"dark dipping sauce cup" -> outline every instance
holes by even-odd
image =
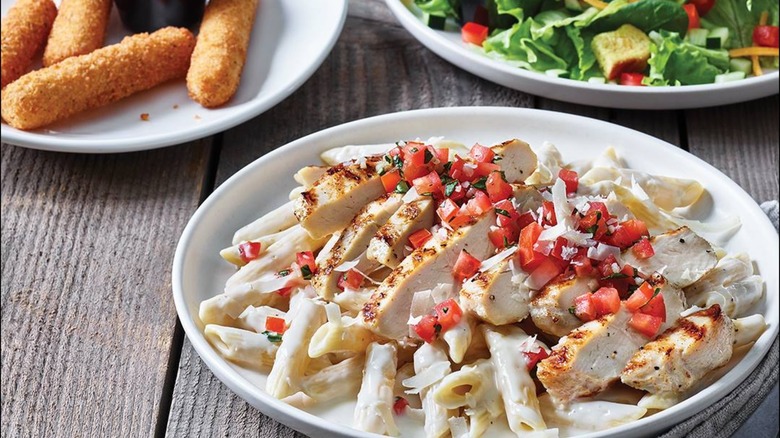
[[[205,0],[114,0],[124,26],[133,32],[151,32],[169,26],[188,28],[194,30],[202,18],[205,6]]]

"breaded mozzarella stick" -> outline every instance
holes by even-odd
[[[2,117],[13,127],[26,130],[38,128],[88,109],[99,107],[170,80],[185,77],[195,42],[194,36],[187,29],[168,27],[150,34],[144,33],[127,37],[118,44],[99,49],[89,54],[70,58],[54,65],[28,74],[8,86],[2,93]]]
[[[23,75],[31,65],[35,56],[44,45],[48,36],[57,13],[57,8],[51,0],[20,0],[11,7],[0,26],[2,44],[0,59],[1,69],[0,88],[3,88]]]
[[[43,66],[50,66],[70,57],[87,54],[103,46],[104,39],[113,0],[62,0],[57,17],[54,22],[43,56]]]
[[[237,92],[242,70],[246,60],[247,49],[259,0],[211,0],[206,8],[199,32],[196,46],[193,53],[191,66],[187,75],[187,85],[190,97],[205,107],[215,107],[225,103]]]

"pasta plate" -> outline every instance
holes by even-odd
[[[630,167],[655,174],[694,179],[705,187],[709,195],[696,211],[700,219],[722,220],[737,212],[742,225],[724,247],[730,252],[748,252],[765,282],[765,297],[750,310],[763,315],[769,327],[743,356],[737,356],[702,386],[698,392],[673,407],[637,421],[586,436],[647,436],[654,435],[695,414],[729,393],[755,368],[769,349],[778,330],[778,239],[774,228],[757,205],[739,186],[705,162],[665,142],[635,131],[597,120],[545,111],[509,108],[470,107],[410,111],[365,119],[321,131],[279,148],[244,168],[220,186],[195,213],[185,229],[178,245],[173,266],[173,291],[177,312],[190,341],[206,364],[231,390],[267,415],[299,431],[315,436],[371,436],[345,425],[351,425],[354,400],[300,409],[270,397],[264,390],[267,375],[239,367],[223,359],[205,338],[198,314],[199,303],[221,292],[226,280],[234,271],[218,254],[231,240],[233,231],[287,201],[287,192],[296,186],[291,176],[302,166],[319,163],[319,154],[328,149],[349,144],[393,143],[397,140],[443,136],[468,144],[479,142],[485,144],[497,143],[509,138],[521,138],[535,148],[548,140],[556,145],[567,161],[593,158],[608,146],[614,147]],[[414,421],[398,421],[401,436],[424,436],[422,428]]]

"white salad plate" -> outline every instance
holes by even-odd
[[[581,104],[606,107],[632,109],[647,109],[651,110],[697,108],[729,104],[756,99],[779,93],[780,87],[778,71],[759,76],[721,84],[657,87],[624,86],[612,84],[597,84],[548,76],[542,73],[525,70],[485,55],[479,47],[462,42],[460,31],[432,29],[421,21],[419,9],[413,4],[413,0],[386,0],[387,5],[398,20],[415,38],[432,51],[449,62],[475,75],[506,87],[552,99]]]
[[[704,389],[670,409],[629,424],[587,436],[651,436],[693,415],[727,395],[757,366],[769,349],[778,331],[780,301],[778,297],[778,235],[766,216],[750,196],[721,172],[693,155],[658,139],[614,124],[578,116],[538,110],[490,107],[461,107],[402,112],[355,121],[312,134],[281,147],[256,160],[235,174],[214,191],[195,213],[184,230],[175,253],[172,271],[173,294],[178,315],[191,343],[211,371],[234,392],[270,417],[311,436],[366,436],[370,435],[351,428],[354,401],[346,400],[303,411],[271,397],[264,391],[266,375],[243,369],[222,358],[206,339],[198,315],[199,303],[224,291],[225,280],[236,270],[219,256],[219,250],[230,245],[234,230],[288,201],[288,192],[296,186],[292,175],[302,166],[321,163],[319,154],[330,148],[351,144],[391,143],[400,140],[441,136],[469,145],[474,143],[491,144],[512,138],[522,138],[536,148],[548,140],[558,147],[566,162],[593,158],[612,145],[630,167],[655,174],[697,179],[707,190],[700,209],[701,217],[717,221],[736,213],[743,224],[726,245],[728,252],[746,251],[754,261],[766,284],[765,298],[751,310],[764,315],[769,328],[740,360],[733,360]],[[422,426],[398,421],[403,437],[423,437]]]
[[[240,86],[235,96],[225,105],[216,109],[207,109],[190,99],[183,79],[170,82],[114,103],[84,113],[41,129],[27,132],[13,128],[2,122],[2,142],[33,148],[57,151],[87,153],[111,153],[150,149],[177,144],[201,138],[228,129],[252,118],[271,108],[299,88],[316,70],[330,52],[340,33],[346,18],[347,0],[263,0],[259,4]],[[116,43],[129,33],[123,27],[114,7],[107,32],[106,44]],[[2,0],[3,17],[15,1]],[[148,121],[141,120],[141,114],[148,114]]]

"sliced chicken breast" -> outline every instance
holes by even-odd
[[[425,197],[407,203],[400,207],[376,233],[369,244],[366,256],[369,259],[393,269],[397,267],[406,256],[409,236],[421,229],[428,229],[432,227],[434,220],[435,203],[432,199]]]
[[[310,282],[319,296],[330,301],[338,291],[337,282],[341,273],[334,270],[343,263],[357,259],[366,251],[372,238],[378,230],[402,204],[400,195],[395,194],[383,196],[376,200],[369,203],[362,208],[347,227],[341,232],[338,240],[320,260],[317,264],[317,269]]]
[[[566,280],[552,281],[532,297],[530,304],[530,314],[535,325],[546,333],[558,336],[563,336],[583,324],[570,310],[575,304],[575,300],[578,296],[594,291],[593,287],[597,288],[599,284],[591,285],[591,279],[581,277],[576,277]]]
[[[500,164],[506,178],[509,183],[519,183],[524,181],[536,170],[538,162],[536,155],[527,143],[517,139],[513,139],[492,147],[492,151],[500,158]]]
[[[366,162],[341,164],[332,167],[314,183],[310,189],[303,192],[300,198],[295,199],[295,215],[303,227],[313,238],[320,238],[346,227],[363,206],[383,195],[385,191],[375,167],[380,158],[370,157]]]
[[[584,397],[597,394],[619,379],[624,368],[634,354],[649,340],[628,326],[632,314],[623,305],[618,312],[584,324],[559,340],[550,357],[541,361],[538,366],[537,376],[550,393],[558,402],[565,403],[579,397]],[[682,291],[673,287],[659,275],[653,281],[653,286],[660,289],[659,293],[663,294],[667,313],[667,321],[661,327],[661,332],[675,323],[685,306]]]
[[[460,291],[460,304],[464,309],[469,311],[482,320],[495,325],[509,324],[521,321],[527,317],[529,313],[530,289],[523,284],[525,277],[521,275],[514,277],[509,265],[511,257],[507,257],[486,271],[480,272],[469,280],[465,281]]]
[[[452,269],[461,251],[465,249],[473,256],[481,260],[487,258],[494,249],[487,237],[489,227],[495,223],[496,217],[494,210],[489,210],[470,224],[454,231],[442,229],[446,236],[436,235],[423,246],[412,252],[378,287],[376,291],[365,305],[361,313],[364,322],[373,330],[383,336],[393,339],[401,339],[408,335],[407,321],[409,320],[412,299],[415,292],[434,289],[439,283],[458,285],[452,273]]]
[[[716,266],[717,258],[715,251],[709,242],[697,235],[687,227],[682,227],[676,230],[654,236],[649,239],[655,252],[652,257],[645,259],[638,259],[633,250],[629,249],[623,252],[623,261],[638,269],[643,275],[650,275],[656,272],[662,273],[669,282],[676,287],[683,288],[694,283]]]
[[[296,172],[293,179],[307,189],[314,185],[314,183],[327,173],[329,167],[325,166],[316,166],[310,165],[302,168]]]
[[[732,357],[732,346],[735,338],[734,325],[730,318],[723,313],[719,305],[715,304],[711,307],[679,319],[675,325],[671,327],[654,340],[635,353],[624,369],[621,378],[622,383],[652,393],[683,392],[690,388],[710,371],[724,365]]]

